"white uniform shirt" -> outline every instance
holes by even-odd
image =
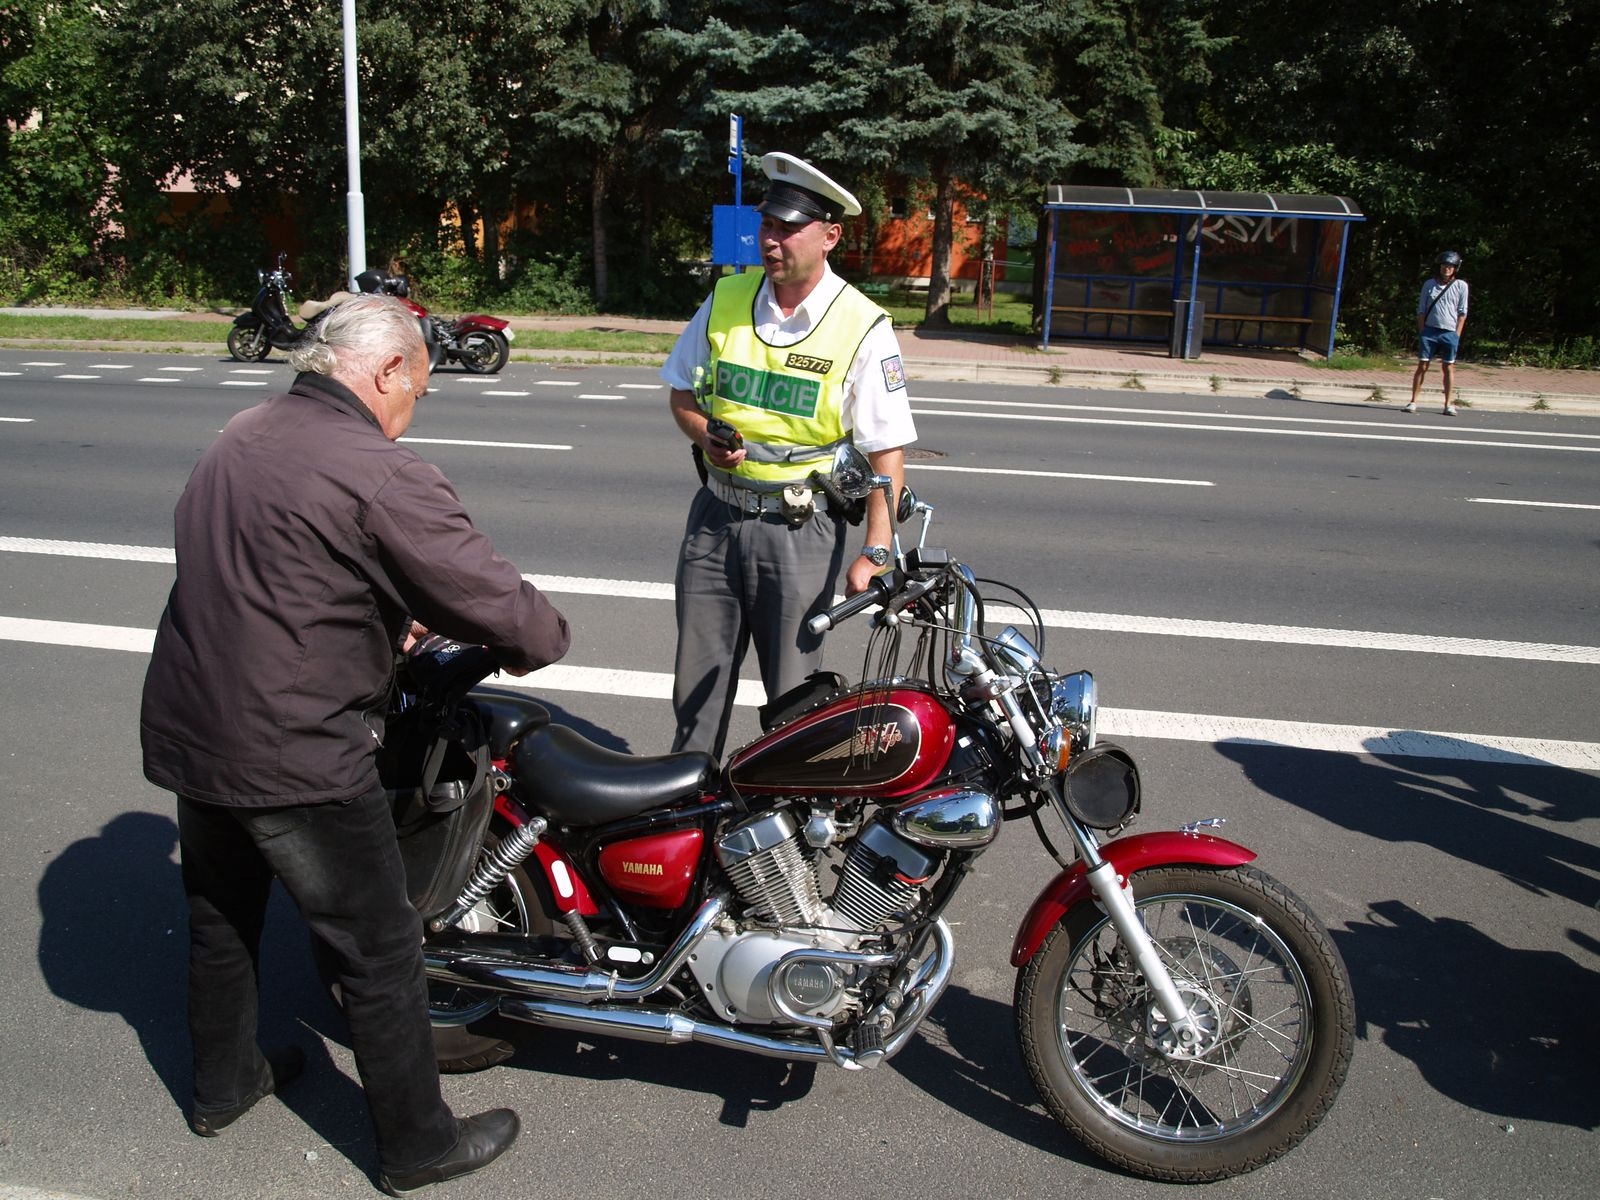
[[[870,452],[907,446],[916,440],[899,344],[890,321],[881,321],[868,333],[846,375],[841,410],[842,423],[859,449]],[[785,317],[773,298],[769,281],[763,281],[754,304],[755,332],[764,342],[778,347],[793,345],[809,334],[847,283],[825,264],[824,277],[790,316]],[[710,355],[708,333],[711,302],[709,295],[679,338],[660,373],[671,389],[693,391],[696,368],[708,368]]]

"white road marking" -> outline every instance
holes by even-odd
[[[665,389],[665,384],[622,383],[617,385],[620,389],[644,390],[657,391]]]
[[[1589,510],[1600,510],[1600,504],[1569,503],[1531,500],[1521,500],[1490,498],[1472,498],[1468,497],[1466,502],[1484,504]]]
[[[19,364],[26,367],[59,367],[67,365],[61,362],[44,361],[25,361]]]
[[[142,377],[135,380],[136,382],[143,383],[177,384],[183,382],[183,380],[166,377]]]
[[[1365,755],[1432,758],[1502,764],[1547,765],[1585,771],[1600,770],[1600,743],[1465,733],[1317,723],[1141,710],[1101,709],[1098,726],[1106,735],[1223,744],[1242,744]],[[557,664],[525,677],[496,676],[495,683],[536,692],[575,692],[661,701],[671,699],[671,673],[563,665]],[[153,644],[154,630],[0,616],[0,640],[148,654]],[[758,680],[740,680],[735,702],[742,706],[758,706],[766,700]]]
[[[219,386],[258,387],[268,386],[269,381],[265,380],[238,380],[228,379],[219,381]]]
[[[17,371],[0,371],[0,377],[19,377],[24,373]]]
[[[77,381],[84,381],[95,380],[101,377],[97,375],[81,374],[61,374],[54,377],[60,380]]]
[[[494,390],[488,390],[479,394],[489,396],[518,397],[526,397],[531,394],[526,391]]]
[[[1083,424],[1224,433],[1383,441],[1474,447],[1600,453],[1600,445],[1545,445],[1454,437],[1434,437],[1405,434],[1385,434],[1312,429],[1209,425],[1180,421],[1127,420],[1093,417],[1064,416],[1014,412],[942,411],[919,408],[920,399],[913,402],[912,414],[922,416],[945,416],[971,419]]]
[[[585,400],[610,400],[625,399],[628,397],[617,394],[600,394],[580,393],[577,398]]]
[[[271,375],[275,373],[272,369],[264,368],[231,368],[229,373],[239,375]]]
[[[1591,646],[1340,629],[1112,614],[1046,609],[1040,612],[1046,626],[1053,628],[1328,647],[1364,650],[1428,653],[1534,661],[1600,665],[1600,646]],[[1019,622],[1027,616],[1019,609],[994,604],[986,610],[993,620]]]
[[[150,653],[156,631],[129,627],[74,623],[7,617],[0,617],[0,640],[95,649]]]
[[[15,423],[33,423],[35,418],[9,417],[0,417],[0,422]]]
[[[1043,609],[1040,614],[1047,628],[1328,647],[1389,652],[1407,652],[1510,659],[1522,661],[1600,665],[1600,646],[1531,642],[1164,617]],[[0,536],[0,551],[169,564],[175,561],[173,550],[165,548]],[[540,589],[549,593],[671,602],[675,592],[670,582],[530,574],[523,576]],[[1024,621],[1024,614],[1013,606],[988,605],[987,613],[995,623]],[[465,443],[456,444],[519,448],[517,443]],[[534,446],[530,448],[567,449],[571,446]]]
[[[107,370],[118,370],[131,369],[131,364],[108,364],[103,363],[99,364],[90,364],[91,368]]]
[[[1108,406],[1058,402],[983,400],[925,396],[917,394],[914,403],[932,403],[974,407],[1045,410],[1075,413],[1091,412],[1123,415],[1160,416],[1223,421],[1333,426],[1342,428],[1359,427],[1394,430],[1395,420],[1362,420],[1339,418],[1212,412],[1201,410],[1175,410],[1128,406]],[[1495,436],[1565,439],[1600,441],[1600,434],[1592,434],[1534,430],[1492,429]],[[1452,425],[1451,429],[1472,428]]]
[[[534,386],[567,387],[575,387],[580,386],[580,381],[572,380],[536,380]]]
[[[175,552],[170,548],[117,544],[59,541],[13,537],[0,537],[0,551],[45,554],[59,556],[97,558],[138,562],[175,563]]]
[[[1215,487],[1213,481],[1141,477],[1032,470],[985,468],[932,464],[917,461],[905,463],[907,469],[915,469],[919,471],[938,471],[996,475],[1036,477],[1096,481],[1202,487]]]
[[[497,449],[560,450],[571,450],[574,446],[567,444],[549,444],[510,442],[502,442],[456,439],[422,438],[404,437],[398,440],[406,443],[477,447]]]
[[[204,369],[196,366],[169,366],[169,367],[159,369],[165,372],[198,372]]]

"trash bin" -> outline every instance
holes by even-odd
[[[1169,357],[1187,359],[1198,359],[1201,355],[1201,348],[1205,311],[1203,301],[1174,300]]]

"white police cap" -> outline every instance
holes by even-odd
[[[771,152],[762,156],[761,167],[770,182],[759,211],[780,221],[800,223],[815,220],[836,222],[845,216],[856,216],[862,212],[861,205],[853,195],[810,164],[787,153]]]

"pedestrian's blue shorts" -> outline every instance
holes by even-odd
[[[1459,335],[1453,330],[1428,326],[1420,335],[1419,359],[1423,362],[1430,362],[1436,355],[1443,364],[1451,364],[1455,362],[1459,344]]]

